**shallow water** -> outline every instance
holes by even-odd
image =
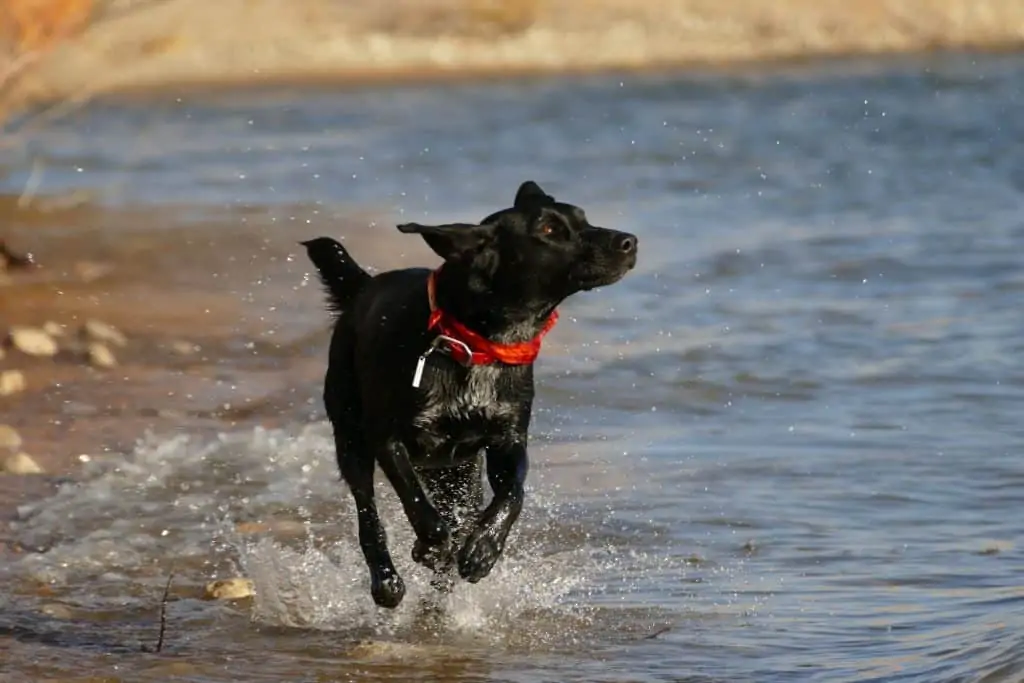
[[[1024,143],[1024,57],[960,57],[857,63],[752,72],[581,77],[477,85],[227,93],[215,98],[95,104],[24,150],[45,163],[42,192],[87,188],[112,205],[190,203],[213,211],[242,206],[267,218],[247,235],[244,215],[230,253],[238,259],[336,228],[331,216],[343,206],[403,219],[472,219],[510,202],[517,183],[533,177],[557,196],[584,206],[593,221],[640,234],[641,264],[623,283],[570,301],[541,361],[529,503],[506,558],[483,584],[459,587],[440,611],[426,608],[426,577],[408,558],[411,534],[385,487],[386,524],[411,593],[395,613],[373,609],[354,535],[352,504],[337,478],[313,386],[298,387],[286,429],[146,436],[135,452],[94,459],[82,482],[23,510],[17,538],[35,552],[3,569],[0,661],[11,680],[105,676],[127,680],[186,680],[703,681],[1024,681],[1021,428],[1024,270],[1024,170],[1017,152]],[[292,337],[323,327],[302,260],[280,259],[273,277],[215,283],[238,296],[250,320],[267,313],[271,331]],[[389,267],[406,260],[404,242],[383,219],[351,236],[368,266]],[[254,579],[258,596],[250,603],[211,603],[197,599],[204,581],[240,572]],[[164,654],[139,653],[156,636],[158,599],[170,571],[176,574]],[[323,344],[306,343],[289,351],[302,359],[326,353]],[[266,521],[270,531],[243,535],[235,524]],[[20,189],[25,175],[12,174],[0,189]]]

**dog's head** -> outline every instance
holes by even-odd
[[[492,214],[478,224],[456,224],[436,225],[406,224],[397,226],[403,233],[419,233],[434,252],[448,263],[457,264],[466,269],[470,286],[475,289],[529,298],[554,305],[573,293],[611,284],[621,279],[636,264],[638,239],[635,235],[590,225],[582,208],[557,201],[531,180],[520,185],[512,207]]]

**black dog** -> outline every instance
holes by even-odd
[[[416,536],[412,558],[435,571],[434,587],[449,588],[453,568],[467,581],[476,583],[491,572],[522,509],[528,464],[527,441],[534,391],[533,364],[543,336],[557,321],[556,307],[571,294],[616,282],[637,263],[637,237],[590,225],[580,207],[555,201],[531,180],[520,187],[512,207],[486,217],[481,224],[399,225],[402,233],[418,233],[445,262],[435,271],[416,267],[369,276],[337,241],[323,236],[303,243],[328,292],[330,306],[337,315],[324,387],[325,409],[333,426],[338,463],[356,503],[360,544],[370,571],[372,597],[379,606],[394,608],[404,599],[405,587],[393,564],[374,499],[374,465],[379,465],[400,499]],[[484,461],[493,499],[483,511],[482,468]]]

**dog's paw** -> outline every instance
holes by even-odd
[[[461,577],[471,583],[476,583],[487,576],[495,565],[503,550],[504,544],[503,540],[496,538],[487,530],[482,529],[475,532],[469,537],[459,553],[458,562],[458,570]]]
[[[412,550],[412,557],[415,562],[437,572],[443,572],[453,564],[452,548],[450,537],[446,536],[441,541],[426,541],[419,539],[415,541]]]
[[[384,577],[376,576],[371,577],[371,594],[374,601],[378,606],[391,609],[396,608],[402,601],[405,595],[406,590],[403,579],[396,573]]]

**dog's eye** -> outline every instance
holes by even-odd
[[[563,241],[569,238],[569,231],[567,227],[559,221],[553,220],[540,223],[537,225],[535,234],[548,238],[554,241]]]

